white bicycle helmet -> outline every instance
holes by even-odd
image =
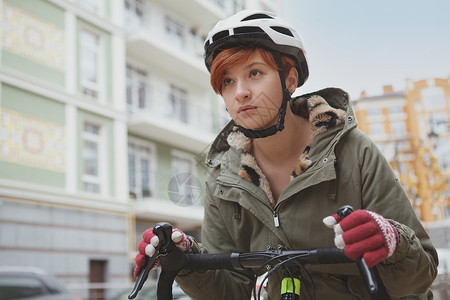
[[[257,42],[257,44],[270,50],[277,51],[283,55],[287,55],[295,60],[297,69],[299,74],[297,87],[301,87],[307,79],[309,75],[308,67],[304,52],[304,48],[301,39],[295,30],[274,14],[272,12],[249,10],[243,10],[232,16],[218,22],[209,33],[204,45],[206,67],[210,70],[212,62],[218,53],[224,49],[240,44]]]

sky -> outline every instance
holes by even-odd
[[[366,92],[367,96],[376,96],[382,94],[384,85],[392,85],[395,91],[405,91],[406,79],[415,81],[431,78],[448,78],[450,74],[450,1],[446,0],[385,0],[369,1],[347,0],[283,0],[283,18],[299,32],[305,48],[310,71],[309,80],[296,92],[301,94],[332,86],[342,88],[348,92],[352,100],[359,99],[362,91]]]

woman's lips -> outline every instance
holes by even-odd
[[[256,109],[256,107],[249,105],[243,105],[238,108],[238,114],[244,114],[249,113],[255,109]]]

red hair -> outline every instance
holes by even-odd
[[[217,94],[221,94],[223,78],[226,70],[236,65],[245,63],[251,59],[256,53],[259,53],[267,64],[274,69],[278,69],[274,58],[271,52],[263,48],[240,46],[226,49],[220,52],[213,61],[211,65],[211,71],[210,82],[213,89]],[[288,75],[291,68],[296,66],[294,60],[286,56],[282,56],[282,64],[285,78]]]

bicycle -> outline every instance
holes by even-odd
[[[159,238],[160,242],[155,253],[151,258],[147,257],[146,264],[141,270],[134,287],[128,298],[134,299],[146,280],[151,269],[157,258],[163,259],[170,252],[170,263],[166,263],[159,276],[157,288],[157,300],[172,300],[172,284],[179,271],[183,269],[196,270],[217,270],[221,269],[236,270],[265,268],[268,270],[263,282],[274,272],[282,268],[287,275],[281,282],[281,300],[290,299],[299,299],[300,293],[300,281],[290,269],[293,265],[304,270],[303,264],[329,264],[356,263],[365,282],[372,299],[381,299],[386,300],[390,299],[377,273],[375,268],[369,269],[363,258],[352,260],[345,255],[344,250],[333,247],[329,247],[301,250],[266,249],[267,251],[235,253],[205,254],[187,254],[178,249],[171,240],[172,226],[167,223],[159,223],[154,226],[153,231]],[[339,210],[338,214],[341,219],[354,210],[346,205]],[[259,288],[253,287],[253,299],[260,299],[263,283]]]

